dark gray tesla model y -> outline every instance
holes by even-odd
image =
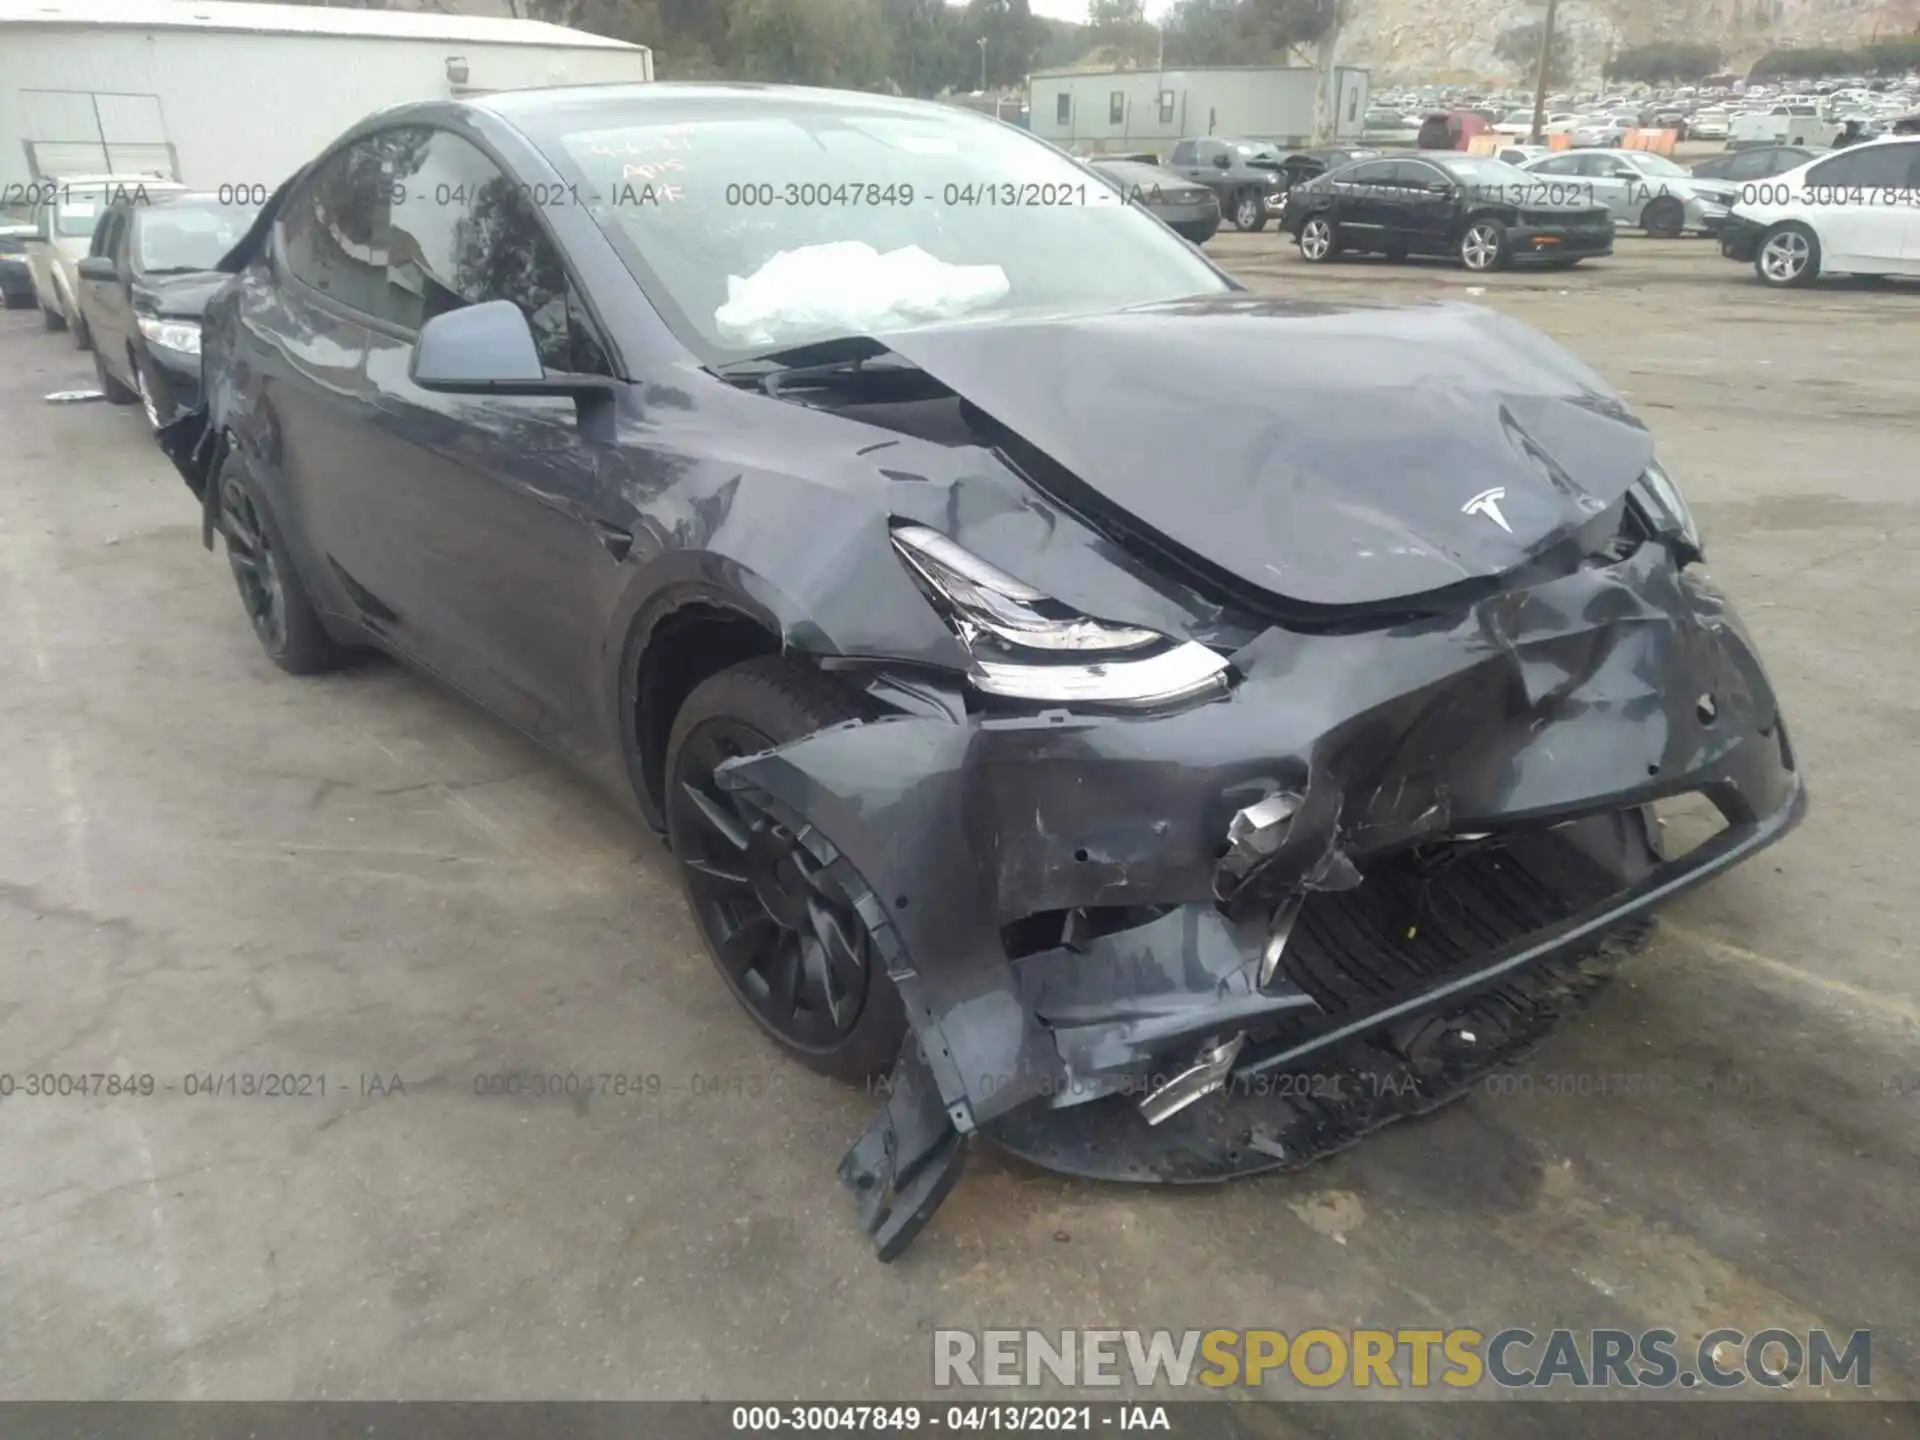
[[[666,835],[720,976],[771,1041],[823,1072],[884,1079],[884,1105],[839,1169],[882,1256],[898,1253],[950,1189],[976,1136],[1067,1171],[1142,1181],[1201,1181],[1306,1162],[1389,1118],[1434,1106],[1531,1045],[1591,990],[1659,903],[1775,841],[1800,815],[1804,793],[1774,693],[1738,618],[1700,572],[1696,526],[1645,430],[1603,380],[1536,332],[1476,307],[1310,303],[1255,295],[1054,146],[959,107],[817,90],[663,84],[511,93],[383,111],[358,125],[283,187],[236,251],[203,323],[205,404],[162,436],[224,545],[259,642],[289,672],[318,672],[371,645],[404,657],[584,766]],[[1713,816],[1681,845],[1654,809],[1696,801]]]

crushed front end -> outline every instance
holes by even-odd
[[[1495,594],[1455,612],[1347,634],[1271,628],[1229,656],[1221,687],[1141,713],[1100,713],[1097,706],[902,716],[836,728],[723,767],[721,782],[799,836],[852,898],[903,1000],[913,1028],[879,1115],[840,1167],[883,1259],[899,1254],[949,1190],[975,1133],[1051,1167],[1116,1180],[1195,1182],[1306,1162],[1399,1115],[1431,1107],[1525,1050],[1585,995],[1655,906],[1777,839],[1800,818],[1805,797],[1774,694],[1743,628],[1721,597],[1657,543],[1626,556]],[[1652,810],[1679,796],[1706,801],[1722,828],[1685,854],[1674,854]]]

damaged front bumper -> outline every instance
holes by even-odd
[[[914,1028],[880,1114],[840,1167],[883,1259],[902,1250],[951,1187],[975,1132],[1055,1167],[1122,1180],[1208,1180],[1309,1159],[1400,1113],[1425,1108],[1531,1043],[1590,987],[1609,946],[1651,908],[1780,837],[1800,817],[1805,797],[1770,684],[1739,622],[1717,594],[1650,543],[1628,558],[1490,598],[1454,616],[1357,634],[1304,634],[1273,628],[1231,657],[1237,684],[1221,699],[1143,718],[1069,713],[891,719],[837,728],[722,767],[721,782],[801,836],[856,904]],[[1648,806],[1684,794],[1709,800],[1725,827],[1686,855],[1665,858]],[[1272,1080],[1358,1064],[1375,1072],[1370,1099],[1333,1102]],[[1377,1078],[1384,1067],[1405,1084],[1389,1102]]]

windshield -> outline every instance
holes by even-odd
[[[1464,156],[1440,158],[1430,154],[1422,157],[1438,164],[1456,179],[1469,186],[1486,187],[1519,185],[1526,186],[1537,184],[1535,177],[1495,157]]]
[[[672,121],[635,118],[663,113],[650,102],[572,108],[555,116],[566,128],[534,137],[579,190],[581,201],[682,340],[711,362],[848,334],[882,334],[945,321],[1095,311],[1224,291],[1232,287],[1206,261],[1098,177],[1024,132],[963,111],[848,98],[775,107],[731,99],[683,102]]]
[[[1669,159],[1644,151],[1623,151],[1623,158],[1646,174],[1662,176],[1686,176],[1689,172],[1679,165]]]
[[[99,219],[107,207],[108,197],[104,186],[63,190],[60,195],[56,211],[56,227],[58,235],[70,237],[88,237],[93,234]]]
[[[1279,159],[1279,152],[1271,146],[1260,144],[1243,143],[1238,143],[1233,147],[1240,156],[1248,158]]]
[[[214,201],[188,201],[137,211],[134,244],[137,267],[148,273],[162,273],[211,270],[248,230],[259,208],[255,206],[222,205]]]

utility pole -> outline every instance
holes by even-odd
[[[983,35],[977,40],[981,53],[981,75],[980,90],[984,94],[987,88],[988,38]]]
[[[1557,0],[1547,0],[1547,8],[1544,20],[1531,135],[1531,143],[1538,145],[1544,142],[1545,104],[1551,68]]]

